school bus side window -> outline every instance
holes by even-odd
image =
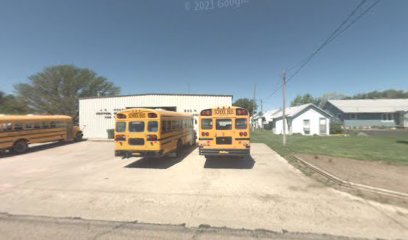
[[[9,131],[13,130],[12,129],[12,124],[10,123],[1,123],[0,126],[0,131],[4,132]]]
[[[21,123],[15,123],[14,126],[14,130],[23,130],[23,124]]]
[[[202,119],[201,124],[201,128],[206,130],[211,129],[212,129],[212,125],[213,125],[212,119]]]
[[[125,132],[126,130],[126,123],[124,122],[117,122],[116,125],[116,132]]]
[[[247,127],[247,119],[242,119],[243,118],[239,119],[236,119],[235,128],[238,129],[246,129]]]
[[[167,127],[166,121],[161,121],[161,130],[162,132],[166,132],[167,131],[166,127]]]

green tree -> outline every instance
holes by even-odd
[[[319,99],[318,98],[314,98],[311,94],[306,94],[302,95],[297,95],[295,99],[291,102],[291,106],[297,106],[305,104],[312,103],[318,105],[319,101]]]
[[[318,106],[320,107],[324,107],[328,100],[339,100],[347,98],[347,96],[343,94],[337,93],[325,93],[319,98],[318,99]]]
[[[253,101],[255,100],[251,100],[247,98],[240,98],[242,99],[237,99],[233,104],[233,106],[241,107],[247,109],[252,117],[253,113],[254,115],[254,111],[256,114],[257,106],[256,102]]]
[[[348,98],[349,99],[395,99],[408,98],[408,91],[389,89],[388,90],[382,91],[372,91],[370,92],[357,94],[353,96]]]
[[[28,109],[22,101],[18,98],[11,94],[7,95],[3,92],[0,91],[0,114],[24,114],[28,113]]]
[[[104,96],[110,96],[119,94],[120,89],[106,79],[105,77],[99,76],[94,72],[85,68],[81,68],[71,65],[58,65],[45,68],[42,72],[36,74],[29,77],[30,83],[22,83],[15,86],[16,91],[18,95],[31,111],[36,113],[57,114],[62,114],[72,116],[76,121],[78,116],[78,101],[81,97]]]

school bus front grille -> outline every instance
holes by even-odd
[[[232,144],[232,137],[217,137],[216,140],[216,144],[221,145],[227,145]]]
[[[142,138],[131,138],[128,140],[128,144],[131,145],[144,145],[144,139]]]

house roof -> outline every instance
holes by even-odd
[[[331,116],[330,114],[313,104],[309,103],[310,104],[305,104],[293,107],[286,108],[285,112],[285,116],[289,118],[293,118],[304,111],[309,108],[313,108],[323,114],[329,117]],[[281,118],[283,114],[282,111],[282,109],[276,109],[269,112],[273,112],[272,114],[264,118],[271,120]]]
[[[385,113],[401,111],[408,111],[408,99],[360,99],[356,100],[329,100],[328,102],[337,108],[341,111],[345,113]]]
[[[273,109],[275,110],[271,110],[264,113],[263,116],[264,117],[266,121],[270,121],[274,118],[272,116],[277,112],[281,110],[279,109]]]
[[[286,117],[292,117],[296,115],[303,110],[308,107],[312,105],[313,104],[303,104],[305,105],[301,105],[293,107],[286,108],[285,113]],[[278,109],[280,110],[276,112],[271,116],[274,118],[282,117],[283,113],[282,109]]]
[[[255,114],[250,118],[254,120],[262,118],[264,115],[260,112]]]

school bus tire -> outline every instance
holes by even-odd
[[[22,140],[24,139],[20,140],[19,140],[16,142],[15,143],[12,150],[14,150],[12,151],[18,154],[21,154],[27,152],[28,150],[28,144],[27,140]]]
[[[177,144],[176,153],[176,157],[180,157],[182,152],[182,149],[183,145],[181,140],[178,140]]]
[[[83,137],[83,136],[82,132],[78,132],[75,137],[74,140],[75,142],[79,142],[82,141]]]

